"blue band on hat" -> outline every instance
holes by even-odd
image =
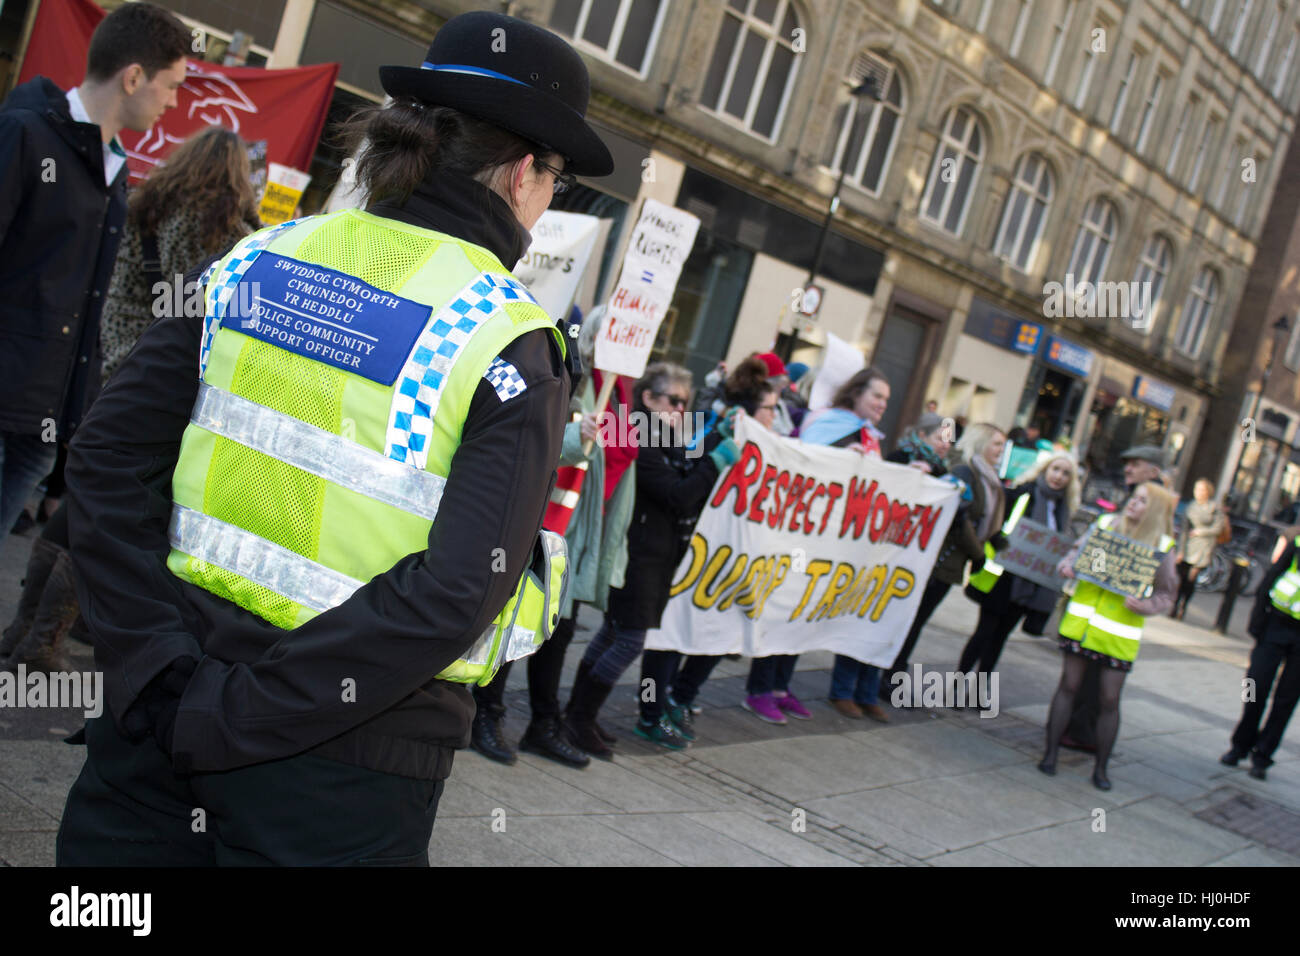
[[[421,66],[422,70],[453,72],[474,75],[503,80],[520,85],[528,86],[528,84],[522,81],[504,74],[479,67],[465,65],[443,64],[433,64],[426,61]]]

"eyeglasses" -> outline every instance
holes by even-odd
[[[553,184],[553,195],[559,195],[565,193],[576,185],[576,177],[540,160],[535,160],[534,165],[552,173],[554,177]]]
[[[777,407],[777,403],[770,404],[764,404],[757,406],[757,411],[761,411],[766,410],[771,411],[775,411]]]
[[[653,395],[665,399],[675,407],[684,409],[687,407],[689,400],[688,398],[661,392],[652,392]]]

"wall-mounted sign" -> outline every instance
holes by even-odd
[[[963,331],[967,334],[1015,352],[1031,355],[1037,353],[1043,334],[1043,326],[1023,320],[994,306],[985,300],[974,298]]]
[[[1173,386],[1151,379],[1145,376],[1135,376],[1132,392],[1133,397],[1145,404],[1166,412],[1171,410],[1176,398],[1176,391]]]
[[[1087,377],[1091,372],[1094,364],[1095,356],[1090,350],[1057,336],[1052,335],[1047,337],[1042,359],[1047,364],[1081,377]]]

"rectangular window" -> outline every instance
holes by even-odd
[[[1234,142],[1232,152],[1224,166],[1213,201],[1214,205],[1220,209],[1224,208],[1228,188],[1234,179],[1239,179],[1241,170],[1241,160],[1245,157],[1246,145],[1244,140],[1239,138]]]
[[[1018,56],[1025,34],[1032,6],[1032,0],[1020,0],[1019,9],[1008,52],[1013,57]]]
[[[1221,122],[1220,118],[1212,117],[1207,122],[1198,149],[1188,185],[1189,190],[1195,191],[1199,183],[1201,174],[1205,166],[1209,152],[1213,143],[1217,137]]]
[[[1235,56],[1239,52],[1251,11],[1253,0],[1241,0],[1238,7],[1238,13],[1233,27],[1229,44],[1229,51]]]
[[[1254,71],[1261,83],[1266,82],[1268,61],[1270,56],[1282,15],[1282,7],[1278,4],[1274,4],[1271,11],[1271,16],[1257,55]]]
[[[1110,124],[1110,131],[1117,136],[1122,123],[1128,95],[1138,69],[1139,56],[1138,52],[1131,52],[1126,67],[1117,96]]]
[[[1255,161],[1255,182],[1248,182],[1241,179],[1241,166],[1239,160],[1235,175],[1238,179],[1237,188],[1238,192],[1236,206],[1233,215],[1233,220],[1238,227],[1242,229],[1246,228],[1247,214],[1251,200],[1258,183],[1264,181],[1263,170],[1266,160],[1246,154]]]
[[[1300,37],[1300,30],[1293,30],[1275,76],[1272,92],[1275,98],[1281,99],[1284,92],[1285,85],[1289,77],[1297,46],[1297,42]]]
[[[995,0],[983,0],[976,24],[976,31],[982,33],[986,32],[994,1]]]
[[[1082,110],[1089,90],[1096,64],[1096,57],[1089,42],[1085,47],[1085,55],[1074,100],[1075,108]],[[1094,25],[1094,29],[1099,28]]]
[[[1046,70],[1044,76],[1044,85],[1050,87],[1053,82],[1066,36],[1069,30],[1075,6],[1075,0],[1066,0],[1065,8],[1062,16],[1055,26],[1053,41]]]
[[[554,29],[576,39],[579,47],[643,75],[649,65],[649,56],[661,22],[666,0],[557,0],[548,23]]]
[[[1293,371],[1300,371],[1300,312],[1290,318],[1291,329],[1290,338],[1284,354],[1283,363]]]
[[[1217,32],[1222,19],[1225,5],[1225,0],[1214,0],[1213,8],[1208,23],[1208,27],[1209,31],[1212,35]]]
[[[1140,153],[1144,152],[1148,138],[1159,104],[1164,79],[1164,75],[1157,72],[1145,101],[1135,148]]]
[[[1186,107],[1181,111],[1168,158],[1165,167],[1165,175],[1172,176],[1181,152],[1188,128],[1196,112],[1200,100],[1196,95],[1192,94]]]

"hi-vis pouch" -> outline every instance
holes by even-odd
[[[530,560],[512,596],[494,621],[465,656],[439,675],[440,679],[483,686],[490,683],[503,663],[531,655],[552,635],[557,625],[568,583],[567,546],[563,536],[541,529],[535,542]]]

